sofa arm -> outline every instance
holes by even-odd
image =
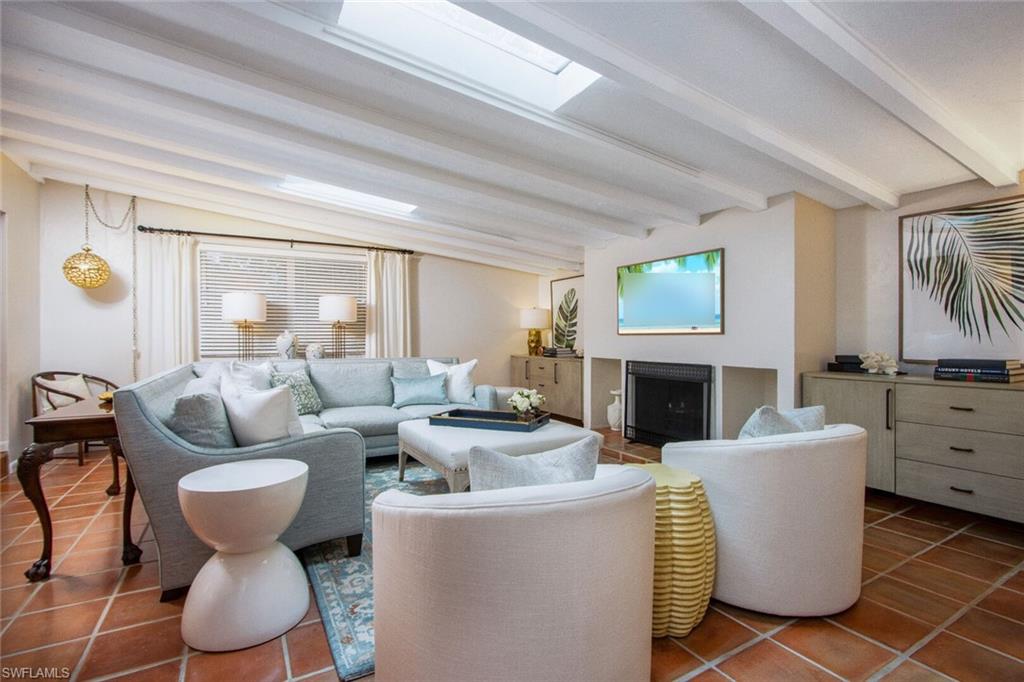
[[[499,409],[497,402],[497,396],[495,387],[490,385],[476,385],[474,395],[477,406],[485,410],[495,410]]]

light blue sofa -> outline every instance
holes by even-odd
[[[460,406],[455,404],[393,408],[391,376],[410,377],[427,375],[426,359],[412,358],[389,360],[348,359],[331,360],[274,362],[284,372],[306,367],[325,407],[320,414],[303,417],[305,435],[253,446],[218,449],[196,446],[182,439],[165,426],[176,400],[187,383],[206,370],[209,362],[182,366],[117,390],[113,399],[121,445],[153,529],[160,557],[160,582],[165,598],[171,598],[191,582],[212,551],[194,535],[183,518],[177,495],[177,481],[187,473],[220,463],[263,458],[291,458],[305,462],[310,468],[305,499],[294,522],[280,539],[293,550],[343,536],[348,542],[350,555],[360,552],[364,521],[364,472],[366,455],[397,454],[397,424]],[[474,408],[495,409],[494,387],[477,386]],[[443,362],[455,362],[455,358],[436,358]]]

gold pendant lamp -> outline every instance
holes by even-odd
[[[84,211],[85,241],[80,251],[69,256],[64,262],[62,268],[64,276],[71,284],[86,289],[93,289],[101,286],[109,280],[111,273],[109,265],[103,258],[93,252],[89,242],[89,216],[90,210],[95,214],[102,224],[112,229],[119,229],[124,226],[126,222],[133,220],[136,204],[136,198],[132,197],[125,215],[119,225],[108,225],[100,219],[92,201],[88,184],[84,190]]]

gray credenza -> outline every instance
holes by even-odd
[[[824,404],[828,423],[855,423],[868,431],[867,486],[918,499],[1017,521],[1024,521],[1024,384],[1009,385],[939,381],[923,377],[888,377],[846,373],[821,372],[803,374],[803,406]]]
[[[583,374],[582,367],[582,360],[577,358],[550,358],[541,356],[515,355],[511,357],[512,370],[511,385],[532,388],[546,397],[546,402],[543,408],[555,415],[582,423],[583,412],[582,389]]]

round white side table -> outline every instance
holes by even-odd
[[[309,607],[309,595],[305,573],[294,553],[277,540],[298,514],[306,489],[309,466],[300,461],[285,459],[264,459],[220,464],[187,474],[178,481],[178,497],[186,521],[196,535],[216,552],[198,573],[187,595],[182,621],[182,637],[190,647],[204,651],[227,651],[250,647],[273,639],[297,625]]]

